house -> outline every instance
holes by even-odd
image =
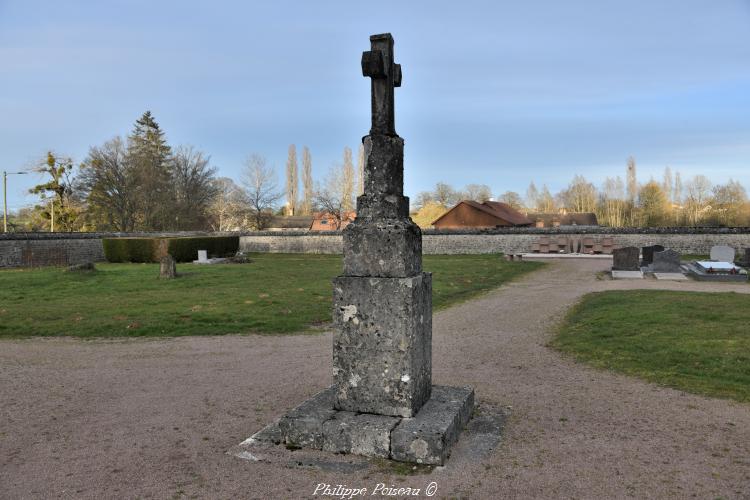
[[[431,223],[436,229],[481,228],[510,227],[521,227],[533,225],[533,220],[526,217],[522,213],[505,203],[493,201],[488,201],[481,203],[470,200],[463,200],[440,217]]]
[[[356,218],[356,212],[352,211],[348,212],[342,212],[340,222],[335,215],[325,212],[319,212],[314,214],[311,224],[309,226],[309,231],[334,231],[343,229],[352,221]]]
[[[571,226],[598,226],[598,221],[595,213],[528,213],[527,216],[533,222],[535,227],[548,227]]]

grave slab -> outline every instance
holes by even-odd
[[[688,277],[680,272],[655,272],[654,275],[657,280],[672,281],[688,281]]]
[[[643,272],[640,270],[636,271],[632,271],[612,270],[611,273],[613,279],[643,279]]]

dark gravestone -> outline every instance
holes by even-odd
[[[652,271],[660,273],[677,273],[681,272],[680,253],[670,249],[658,252],[655,252],[653,256]]]
[[[750,248],[745,248],[744,251],[744,255],[740,261],[738,262],[740,266],[746,267],[750,267]]]
[[[640,269],[639,262],[639,256],[640,250],[636,247],[625,247],[613,250],[613,261],[612,270],[637,271]]]
[[[169,254],[168,254],[160,259],[160,272],[159,277],[166,279],[172,279],[176,277],[176,262],[174,258]]]
[[[643,265],[646,266],[650,265],[653,261],[654,253],[663,251],[666,249],[660,245],[654,245],[652,246],[642,247]]]

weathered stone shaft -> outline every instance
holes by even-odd
[[[393,64],[393,38],[387,34],[371,36],[372,50],[363,54],[362,65],[364,75],[372,77],[372,130],[363,140],[365,153],[364,194],[357,199],[357,218],[344,229],[344,274],[334,280],[334,321],[336,328],[333,341],[333,368],[336,391],[334,407],[339,410],[412,418],[431,395],[431,274],[422,272],[422,234],[408,215],[408,198],[403,196],[403,140],[394,132],[393,87],[401,84],[400,66]]]

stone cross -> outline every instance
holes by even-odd
[[[394,106],[394,87],[401,87],[401,66],[394,63],[393,48],[394,42],[390,33],[370,36],[371,50],[363,53],[362,58],[362,70],[364,77],[371,77],[371,93],[372,123],[370,134],[396,135],[395,129]]]

